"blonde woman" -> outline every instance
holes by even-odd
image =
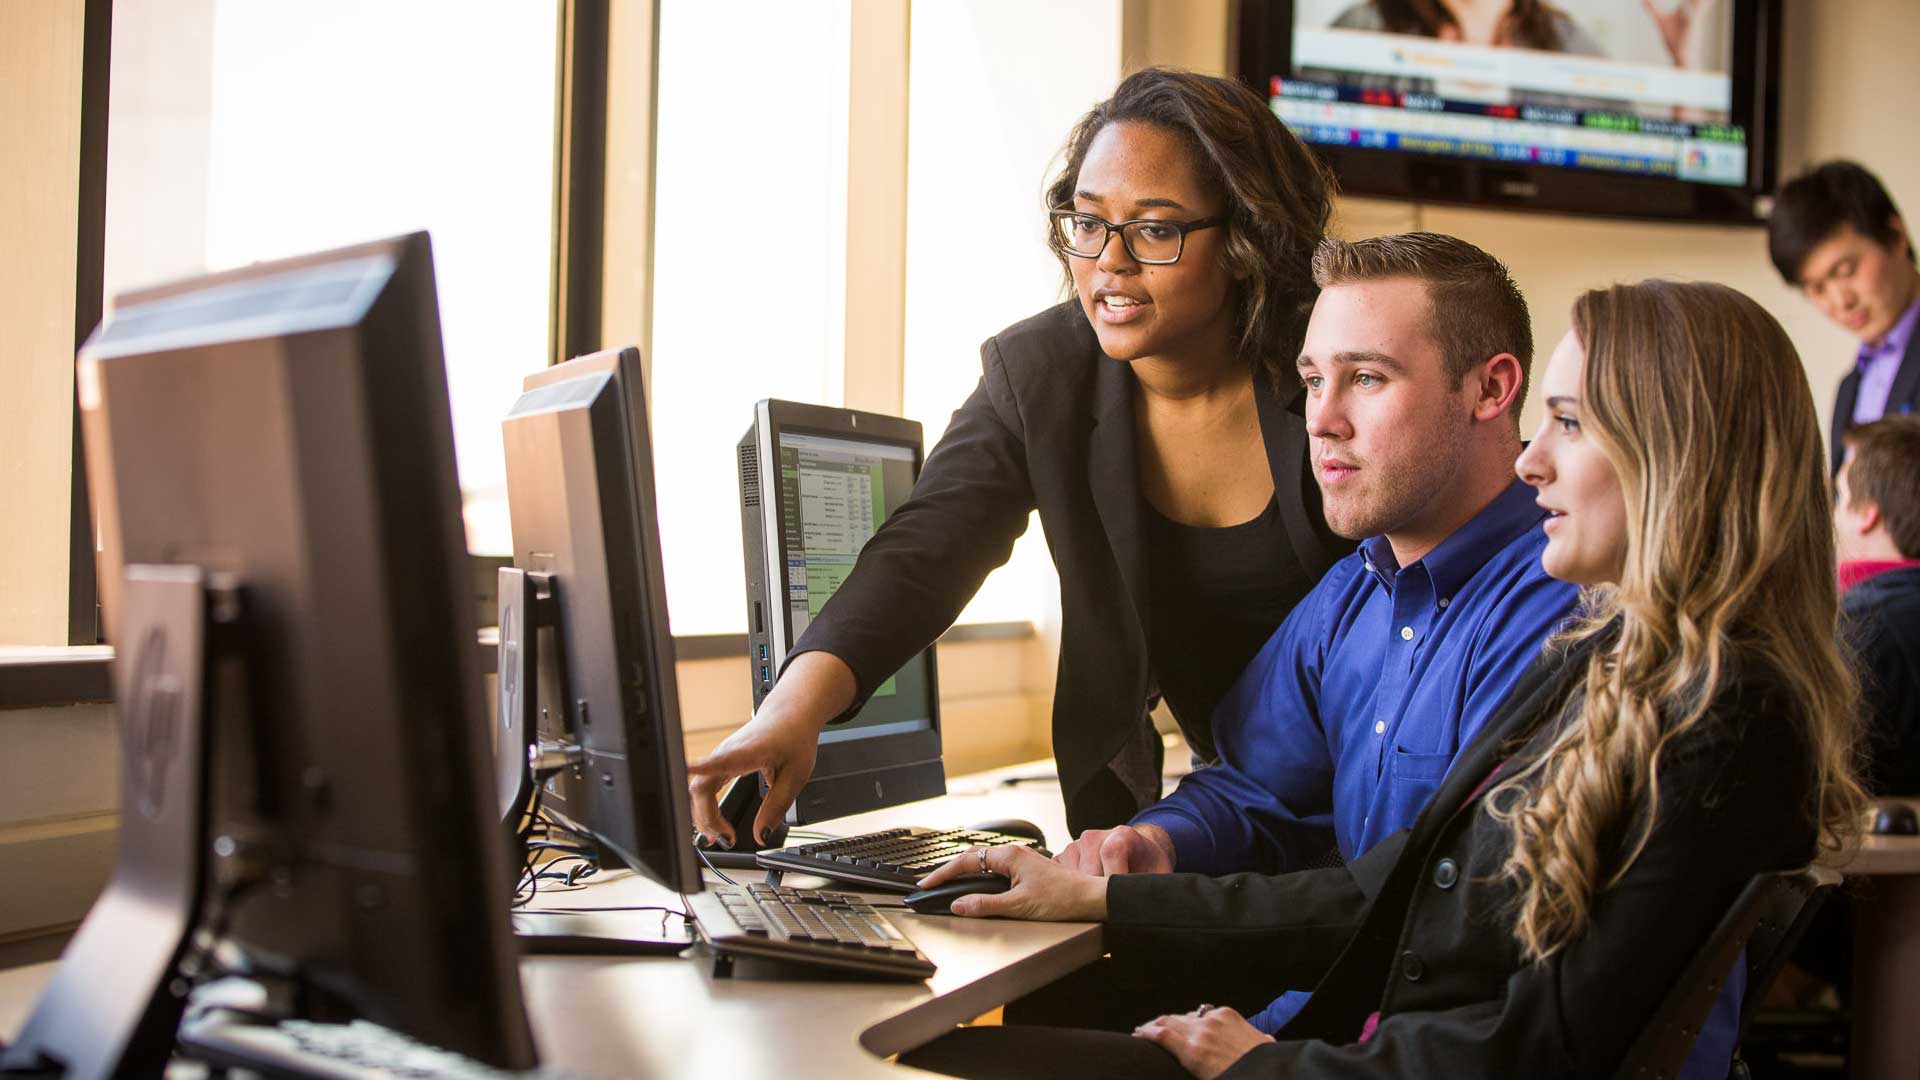
[[[1778,324],[1748,297],[1716,285],[1652,281],[1585,294],[1542,379],[1547,418],[1515,467],[1553,516],[1542,561],[1550,574],[1587,587],[1585,621],[1555,640],[1447,777],[1419,821],[1343,871],[1215,878],[1173,874],[1086,878],[1025,852],[995,848],[985,861],[1014,887],[955,905],[966,914],[1108,921],[1112,963],[1145,968],[1188,1003],[1229,1001],[1247,985],[1314,987],[1312,1002],[1273,1040],[1224,1005],[1142,1019],[1134,1034],[1035,1028],[962,1029],[907,1057],[911,1064],[957,1075],[1054,1076],[1067,1066],[1102,1076],[1607,1076],[1741,889],[1757,873],[1795,868],[1843,847],[1865,801],[1852,771],[1856,685],[1834,645],[1837,612],[1826,471],[1812,398],[1792,345]],[[934,876],[943,879],[979,865],[971,853]]]

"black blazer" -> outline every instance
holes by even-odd
[[[1863,711],[1869,746],[1868,788],[1874,795],[1920,797],[1920,568],[1890,570],[1854,585],[1842,596],[1842,635],[1854,658],[1862,684]]]
[[[1891,416],[1920,411],[1920,333],[1915,333],[1909,341],[1891,387],[1884,415]],[[1837,474],[1844,456],[1844,448],[1840,436],[1853,425],[1852,418],[1858,394],[1860,374],[1856,365],[1842,381],[1839,387],[1831,420],[1829,441],[1832,471]]]
[[[1265,974],[1271,991],[1313,986],[1314,996],[1274,1042],[1247,1053],[1224,1076],[1609,1076],[1683,969],[1754,874],[1805,865],[1814,854],[1808,757],[1775,681],[1764,675],[1736,682],[1692,732],[1663,755],[1658,826],[1626,876],[1596,899],[1587,931],[1542,965],[1523,964],[1511,931],[1513,891],[1499,876],[1510,847],[1507,833],[1471,797],[1496,765],[1546,746],[1557,710],[1584,669],[1584,656],[1556,652],[1533,664],[1505,705],[1468,748],[1412,828],[1392,836],[1347,867],[1274,876],[1122,875],[1109,882],[1109,946],[1115,957],[1139,950],[1189,958],[1197,952],[1223,986],[1242,987]],[[1367,1043],[1355,1045],[1367,1017],[1378,1009],[1381,1023]]]
[[[1147,641],[1147,555],[1135,436],[1134,377],[1130,367],[1106,357],[1077,302],[1068,300],[1008,328],[982,345],[983,377],[927,459],[913,494],[866,544],[853,572],[797,642],[793,653],[816,649],[833,653],[851,666],[860,686],[858,702],[952,624],[989,572],[1004,563],[1036,507],[1061,581],[1062,630],[1053,716],[1053,741],[1071,831],[1116,825],[1139,809],[1112,784],[1091,783],[1131,737],[1140,738],[1152,677]],[[1273,553],[1304,567],[1302,594],[1352,545],[1326,530],[1310,465],[1300,392],[1282,398],[1263,373],[1255,376],[1256,405],[1290,550]]]

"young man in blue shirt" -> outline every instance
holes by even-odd
[[[1220,764],[1191,773],[1173,793],[1117,829],[1087,831],[1058,857],[1063,864],[1089,873],[1285,871],[1357,858],[1383,837],[1411,824],[1457,754],[1498,706],[1546,638],[1572,610],[1577,592],[1540,568],[1544,513],[1512,469],[1521,448],[1517,421],[1533,344],[1527,306],[1502,264],[1466,242],[1430,233],[1323,244],[1314,262],[1320,293],[1299,359],[1316,475],[1330,527],[1362,544],[1326,575],[1267,642],[1214,713]]]

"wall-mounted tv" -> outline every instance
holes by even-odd
[[[1236,23],[1238,76],[1268,96],[1275,113],[1330,163],[1348,194],[1639,218],[1754,224],[1764,220],[1775,181],[1775,140],[1781,0],[1362,0],[1240,0]]]

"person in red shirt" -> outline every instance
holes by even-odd
[[[1854,427],[1841,435],[1845,458],[1837,479],[1835,514],[1843,634],[1860,670],[1870,761],[1866,776],[1869,789],[1876,795],[1920,796],[1920,416],[1897,416]]]

